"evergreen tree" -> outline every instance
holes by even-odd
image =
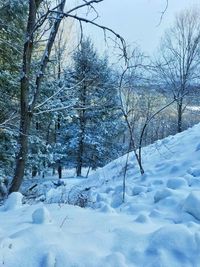
[[[0,0],[0,79],[1,97],[9,95],[12,99],[18,95],[19,79],[19,74],[21,62],[21,55],[23,47],[24,37],[24,33],[28,8],[27,1],[19,0],[18,1]]]
[[[64,141],[67,146],[67,153],[68,165],[71,167],[76,167],[77,176],[81,176],[83,167],[87,167],[96,168],[104,165],[110,160],[117,157],[118,153],[118,149],[116,145],[116,141],[119,134],[119,128],[122,129],[121,125],[120,116],[118,109],[116,85],[115,85],[113,71],[109,68],[107,59],[99,57],[90,40],[86,39],[81,44],[78,50],[74,53],[73,58],[74,61],[73,68],[68,71],[67,78],[71,77],[69,82],[71,87],[75,85],[75,90],[74,97],[76,102],[75,107],[75,111],[71,114],[70,119],[67,124],[63,127],[64,135]]]
[[[15,113],[17,113],[18,109],[19,85],[20,68],[21,60],[21,53],[23,48],[25,23],[27,15],[28,9],[27,1],[19,0],[15,1],[5,0],[0,0],[0,124],[4,123],[7,120]],[[14,159],[15,158],[16,140],[18,133],[15,131],[13,131],[13,126],[16,131],[17,120],[8,122],[6,127],[2,127],[0,130],[0,168],[4,169],[4,174],[8,175],[12,175]]]

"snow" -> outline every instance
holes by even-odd
[[[33,223],[37,224],[41,224],[50,223],[51,221],[50,214],[47,208],[46,207],[42,207],[37,209],[33,212],[32,217],[32,219]]]
[[[200,107],[198,106],[188,106],[187,109],[193,111],[200,111]]]
[[[161,190],[156,191],[155,195],[154,196],[154,201],[157,202],[158,202],[168,197],[173,195],[172,191],[166,188]]]
[[[146,251],[147,257],[147,263],[151,263],[146,266],[170,266],[170,262],[174,267],[179,266],[184,267],[195,266],[199,266],[199,258],[200,254],[199,251],[199,247],[200,243],[198,238],[186,227],[182,225],[172,225],[174,226],[163,227],[158,230],[150,235],[150,241],[148,247]],[[161,265],[156,265],[158,263]]]
[[[134,186],[133,190],[132,191],[133,196],[134,195],[138,195],[143,192],[146,192],[147,189],[143,186]]]
[[[10,195],[0,210],[0,267],[20,267],[24,266],[31,267],[74,267],[161,267],[200,267],[200,156],[199,141],[200,123],[184,132],[157,142],[143,149],[143,163],[146,175],[141,176],[137,167],[133,154],[130,154],[126,177],[125,202],[122,201],[123,180],[126,155],[91,174],[88,179],[63,179],[62,185],[56,185],[55,177],[41,180],[33,190],[37,197],[35,201],[30,202],[27,196],[23,197],[21,193],[14,193]],[[29,185],[27,180],[22,192],[26,192]]]
[[[185,211],[192,215],[197,219],[200,220],[200,196],[199,191],[194,191],[189,194],[189,195],[186,199],[183,205],[183,207],[184,211]]]
[[[4,210],[6,211],[18,209],[22,206],[22,201],[23,195],[21,193],[17,192],[12,192],[14,193],[10,194],[5,202],[4,206]]]
[[[175,178],[173,178],[169,179],[167,183],[167,187],[173,189],[179,189],[179,188],[188,186],[188,185],[187,181],[183,178],[179,177]]]

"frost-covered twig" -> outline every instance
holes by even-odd
[[[59,94],[60,92],[66,88],[65,84],[64,86],[63,86],[57,91],[52,95],[44,101],[36,106],[34,109],[37,109],[41,107],[51,100],[53,98]],[[83,79],[79,82],[73,86],[69,88],[67,88],[67,90],[71,90],[75,88],[81,84],[84,80],[85,78]]]
[[[0,128],[3,128],[7,126],[5,125],[9,125],[7,124],[11,125],[10,122],[11,121],[19,117],[20,116],[16,115],[16,112],[13,112],[9,117],[9,118],[5,120],[1,123],[0,124]]]

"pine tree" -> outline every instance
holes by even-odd
[[[24,36],[24,31],[25,27],[28,8],[27,1],[19,0],[18,1],[0,0],[0,93],[0,124],[4,123],[4,122],[10,118],[12,114],[17,113],[18,108],[19,86],[19,82],[21,59],[21,53],[23,48]],[[6,175],[12,175],[16,147],[16,141],[18,133],[16,132],[17,120],[8,122],[6,128],[4,125],[0,130],[0,167]]]
[[[72,69],[68,70],[68,74],[67,77],[71,77],[70,82],[70,86],[75,86],[75,93],[74,97],[76,101],[76,109],[71,115],[70,120],[63,129],[64,133],[64,141],[66,144],[68,164],[71,167],[76,167],[77,176],[81,176],[83,167],[96,168],[103,165],[113,158],[117,157],[118,149],[116,145],[116,141],[119,134],[119,128],[121,128],[121,124],[119,112],[117,108],[117,94],[114,79],[113,71],[109,67],[107,58],[100,58],[94,48],[92,42],[88,39],[84,39],[79,48],[73,55],[74,64]]]

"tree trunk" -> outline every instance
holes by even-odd
[[[52,174],[54,177],[56,173],[56,169],[54,165],[52,168]]]
[[[13,179],[11,185],[9,189],[9,193],[15,192],[18,191],[21,185],[23,179],[25,168],[26,161],[27,157],[28,143],[28,134],[30,126],[30,118],[26,117],[25,121],[21,123],[22,125],[20,134],[19,139],[19,151],[16,158],[16,167]]]
[[[77,172],[77,176],[81,176],[82,174],[83,158],[84,146],[84,142],[85,126],[84,117],[81,117],[80,120],[80,132],[78,148],[77,161],[77,169],[76,167]]]
[[[29,91],[29,87],[31,68],[31,63],[33,51],[33,43],[34,33],[36,22],[36,17],[37,11],[42,0],[29,0],[29,10],[27,26],[26,35],[26,39],[24,44],[23,55],[22,72],[23,74],[20,83],[20,90],[21,94],[20,99],[21,106],[20,125],[20,132],[18,144],[19,148],[19,151],[16,158],[16,167],[13,179],[11,185],[9,189],[9,193],[16,191],[18,191],[20,187],[23,180],[24,173],[28,150],[28,137],[30,129],[31,120],[33,111],[40,93],[40,89],[42,80],[49,58],[56,35],[61,21],[63,17],[59,13],[52,27],[46,47],[42,58],[40,63],[39,74],[36,78],[35,83],[35,92],[33,96],[33,100],[31,104],[29,104],[30,95]],[[62,1],[58,8],[58,12],[63,12],[66,0],[62,0]]]
[[[62,168],[61,164],[59,164],[58,169],[58,174],[60,180],[62,177]]]
[[[182,106],[182,102],[178,103],[177,104],[177,109],[178,115],[177,130],[178,133],[182,132],[182,117],[183,113]]]
[[[83,139],[84,139],[82,135],[79,141],[78,153],[77,158],[77,166],[76,170],[77,172],[77,176],[81,176],[82,174],[82,170],[83,160],[82,156],[83,158],[83,148],[84,144],[83,143]]]
[[[38,172],[38,170],[36,166],[33,166],[32,169],[32,178],[36,176]],[[40,174],[40,171],[39,172]]]
[[[82,175],[83,157],[84,147],[85,129],[86,120],[85,119],[85,110],[83,109],[84,110],[80,110],[79,116],[80,126],[79,140],[78,145],[77,162],[76,173],[77,171],[77,176],[81,176]],[[83,88],[80,89],[80,102],[83,108],[86,104],[86,85],[84,84]]]
[[[18,191],[22,182],[24,174],[26,161],[27,157],[28,147],[28,137],[30,128],[31,118],[31,114],[29,111],[29,104],[28,104],[30,71],[31,61],[33,49],[33,30],[35,25],[37,8],[36,1],[30,0],[29,3],[29,14],[28,18],[26,36],[26,40],[24,44],[22,69],[23,75],[20,82],[20,101],[21,105],[20,114],[20,132],[18,142],[19,149],[18,153],[16,157],[16,167],[14,175],[9,192],[10,193]]]

